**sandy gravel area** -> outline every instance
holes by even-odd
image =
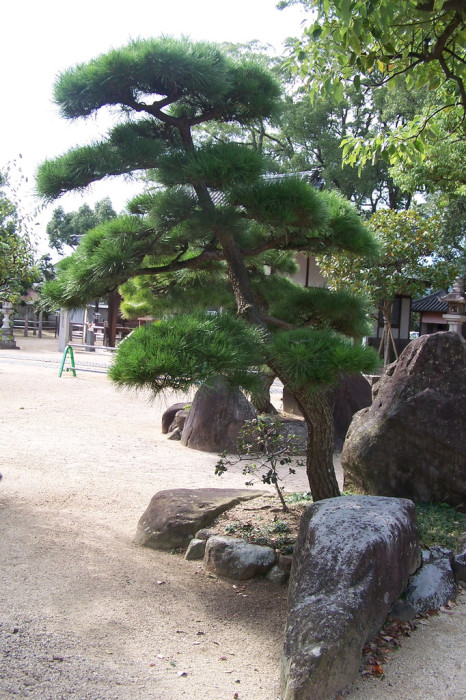
[[[244,487],[244,476],[231,470],[221,480],[214,476],[215,455],[190,450],[160,434],[160,415],[169,404],[183,397],[166,396],[150,404],[147,395],[117,392],[105,375],[106,358],[97,353],[85,353],[76,379],[68,372],[59,378],[56,340],[17,337],[21,350],[0,352],[0,437],[1,441],[0,530],[0,698],[22,698],[94,700],[196,699],[201,700],[274,700],[279,697],[279,659],[286,608],[286,590],[261,580],[239,585],[209,577],[197,562],[187,562],[180,556],[141,548],[132,543],[138,519],[154,494],[163,488],[221,486]],[[393,698],[466,698],[464,659],[465,605],[459,605],[451,615],[439,615],[408,639],[390,661],[383,680],[361,679],[347,696],[355,700]],[[306,490],[304,473],[288,484],[290,490]]]

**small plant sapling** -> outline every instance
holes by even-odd
[[[304,460],[295,460],[294,456],[298,454],[300,450],[299,438],[294,434],[284,432],[282,423],[279,419],[260,417],[246,422],[240,432],[237,445],[238,455],[229,455],[225,452],[221,454],[220,458],[215,467],[215,474],[221,477],[230,467],[244,462],[243,474],[250,477],[245,483],[249,486],[254,484],[254,478],[260,480],[265,484],[273,484],[276,490],[282,506],[283,511],[288,512],[288,507],[283,496],[282,489],[279,484],[281,480],[278,471],[280,467],[294,463],[295,466],[304,466]],[[295,467],[288,466],[289,474],[296,474]]]

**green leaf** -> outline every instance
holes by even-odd
[[[340,10],[341,17],[343,22],[346,24],[350,24],[351,16],[351,8],[352,0],[342,0]]]
[[[333,93],[334,99],[337,103],[341,103],[344,99],[344,93],[343,86],[342,82],[339,80],[333,84]]]

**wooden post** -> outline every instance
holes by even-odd
[[[114,292],[109,295],[108,302],[108,329],[109,347],[115,347],[116,339],[116,333],[117,319],[120,302],[121,298],[118,292]]]

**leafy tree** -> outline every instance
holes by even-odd
[[[113,209],[110,199],[107,197],[96,203],[93,210],[88,204],[82,205],[77,212],[65,213],[64,209],[60,206],[54,209],[51,220],[47,224],[46,231],[48,235],[50,247],[63,254],[65,245],[75,250],[83,235],[89,230],[104,222],[116,217],[116,213]]]
[[[332,463],[333,423],[325,391],[344,372],[372,368],[375,357],[349,339],[360,336],[365,330],[364,306],[354,297],[318,289],[303,289],[276,273],[295,251],[342,250],[374,254],[378,247],[350,204],[335,193],[319,193],[301,177],[273,177],[274,166],[262,154],[241,143],[215,143],[205,137],[205,125],[244,124],[273,117],[281,92],[274,78],[254,61],[227,58],[216,45],[164,38],[157,40],[136,41],[63,73],[56,83],[55,98],[65,118],[88,117],[104,106],[121,106],[123,120],[110,130],[107,138],[90,146],[78,147],[38,168],[37,188],[48,200],[107,176],[144,170],[157,185],[128,204],[128,214],[102,224],[85,235],[74,254],[62,262],[59,277],[47,285],[48,298],[70,308],[129,283],[169,303],[181,285],[192,308],[202,308],[209,295],[225,294],[239,319],[227,311],[219,316],[181,315],[170,317],[147,329],[138,329],[120,348],[111,377],[120,385],[149,387],[155,394],[170,387],[194,385],[223,374],[233,383],[253,391],[261,377],[256,371],[264,364],[289,387],[306,420],[309,436],[306,470],[315,500],[339,494]],[[219,332],[224,340],[219,356]]]
[[[4,189],[7,185],[7,178],[0,172],[0,299],[11,302],[15,302],[21,294],[26,292],[28,288],[37,278],[37,270],[34,264],[33,248],[28,236],[21,228],[21,222],[15,205],[5,194]]]
[[[374,231],[382,247],[383,255],[376,265],[369,265],[362,257],[343,254],[318,256],[318,261],[324,274],[330,281],[330,286],[364,292],[370,299],[377,313],[382,312],[384,321],[384,332],[381,346],[384,350],[385,365],[388,361],[391,341],[396,355],[396,351],[391,330],[391,323],[393,300],[396,295],[408,294],[414,296],[420,296],[430,288],[438,289],[447,288],[456,275],[458,262],[457,254],[443,246],[438,237],[439,217],[434,216],[427,219],[414,210],[399,212],[381,210],[371,217],[369,224]]]
[[[405,83],[410,90],[428,86],[429,98],[420,112],[394,132],[376,135],[371,141],[351,136],[345,140],[346,148],[344,155],[348,162],[363,165],[372,159],[374,152],[383,152],[389,161],[408,163],[421,161],[430,145],[450,141],[464,140],[466,99],[464,31],[465,33],[466,11],[463,0],[407,0],[401,3],[388,0],[281,0],[280,7],[298,3],[309,9],[312,18],[301,39],[293,48],[293,54],[300,74],[308,83],[312,96],[323,95],[341,103],[348,86],[373,88],[386,85],[396,89]]]
[[[296,466],[302,466],[302,460],[296,460],[296,455],[300,454],[301,445],[298,437],[294,434],[283,431],[283,425],[279,419],[273,419],[261,417],[246,422],[240,431],[237,447],[238,455],[232,456],[224,451],[215,467],[215,474],[221,476],[231,467],[245,462],[242,473],[248,477],[247,486],[252,486],[255,478],[266,484],[273,484],[275,488],[283,510],[289,512],[280,485],[280,467],[287,466],[290,474],[296,474]],[[293,464],[293,457],[295,457],[295,468],[288,465]]]
[[[234,124],[223,124],[220,130],[217,125],[207,130],[207,138],[214,142],[235,140],[244,143],[279,162],[285,172],[313,171],[315,185],[338,190],[354,203],[362,213],[372,213],[382,205],[395,209],[408,207],[411,201],[411,195],[405,192],[392,180],[387,163],[381,158],[375,158],[373,163],[366,163],[357,179],[351,166],[343,164],[340,143],[343,138],[350,136],[365,138],[382,130],[390,131],[402,120],[406,121],[414,115],[413,103],[420,103],[419,99],[413,100],[413,93],[406,90],[395,101],[387,89],[379,90],[376,100],[368,101],[361,86],[357,90],[352,86],[348,89],[342,102],[335,104],[329,99],[317,99],[312,103],[303,91],[301,83],[284,67],[283,59],[271,56],[266,47],[251,42],[246,45],[229,44],[225,45],[229,54],[235,57],[242,56],[246,50],[272,72],[282,85],[285,96],[281,101],[278,117],[272,119],[260,118],[244,125]]]
[[[371,214],[381,207],[396,209],[407,208],[411,202],[411,196],[397,185],[390,174],[388,164],[381,158],[374,158],[372,163],[367,163],[356,178],[354,170],[349,164],[342,163],[341,140],[349,137],[366,138],[376,131],[384,129],[382,112],[384,103],[379,99],[377,105],[369,104],[360,91],[350,90],[345,96],[344,100],[337,105],[328,100],[317,99],[313,104],[307,97],[289,98],[289,103],[284,111],[279,132],[275,139],[275,151],[278,158],[288,159],[295,170],[317,170],[324,186],[330,189],[337,189],[354,202],[360,211]]]
[[[286,172],[311,171],[315,186],[341,191],[366,217],[382,206],[394,209],[409,208],[414,193],[426,191],[425,184],[412,178],[394,178],[387,162],[380,156],[375,156],[361,168],[357,178],[351,165],[342,161],[341,140],[347,138],[367,139],[382,133],[389,133],[412,118],[424,103],[426,90],[408,90],[405,84],[395,92],[383,87],[370,92],[370,100],[361,84],[358,89],[349,86],[342,101],[336,104],[330,99],[316,99],[311,102],[301,83],[284,65],[283,59],[270,54],[268,48],[249,41],[247,45],[233,44],[222,45],[232,57],[252,55],[280,81],[285,96],[280,102],[278,115],[273,119],[260,118],[242,125],[229,123],[207,127],[204,138],[214,143],[235,141],[243,143],[280,163],[281,168]]]

